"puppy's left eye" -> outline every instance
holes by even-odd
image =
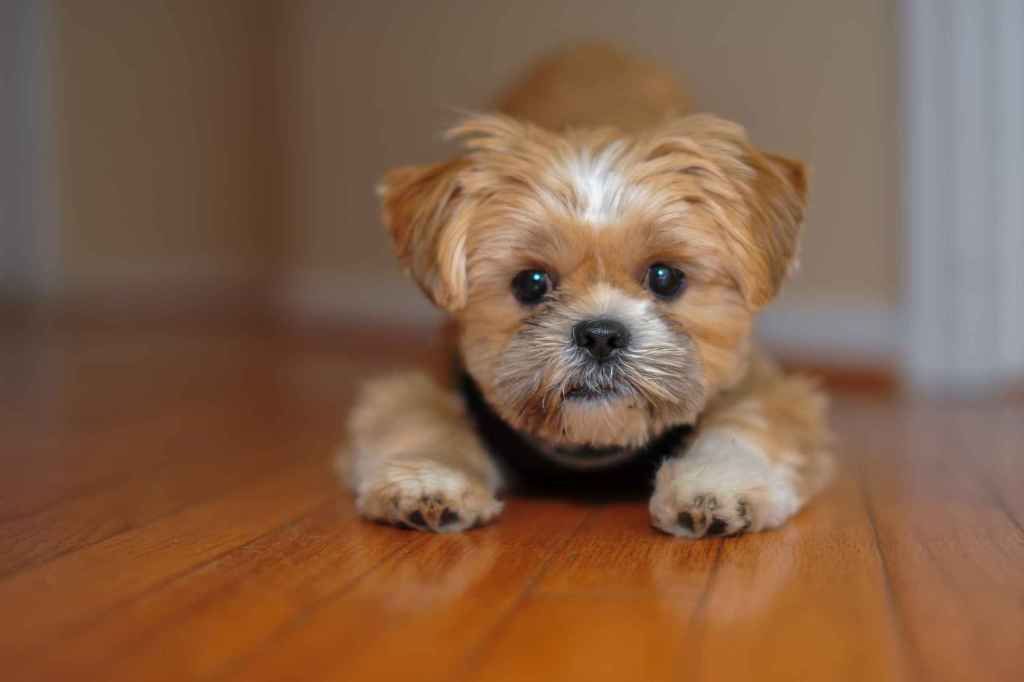
[[[549,275],[545,271],[533,269],[522,271],[516,275],[512,282],[512,287],[515,297],[523,304],[530,305],[538,303],[549,291],[551,283]]]
[[[686,276],[681,270],[659,263],[655,263],[649,267],[646,279],[647,286],[658,297],[666,299],[674,298],[682,292],[686,285]]]

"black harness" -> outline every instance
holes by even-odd
[[[562,465],[545,454],[544,447],[507,424],[486,401],[475,381],[464,371],[460,371],[460,389],[479,438],[500,463],[513,486],[523,491],[545,494],[598,495],[602,497],[633,497],[650,492],[657,468],[664,459],[678,453],[693,432],[692,425],[680,425],[666,431],[640,448],[635,449],[619,462],[600,468],[579,470]],[[621,448],[609,448],[583,445],[570,448],[557,448],[558,453],[581,459],[622,452]]]

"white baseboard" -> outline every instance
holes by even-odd
[[[287,318],[314,322],[384,324],[430,324],[439,322],[443,316],[424,296],[412,281],[406,278],[374,272],[345,272],[301,271],[290,274],[279,293],[278,307]]]
[[[897,310],[883,305],[845,299],[822,298],[809,303],[798,301],[780,301],[765,310],[758,322],[758,336],[769,349],[791,356],[806,356],[809,360],[854,365],[863,364],[897,366],[900,352],[901,318]],[[376,273],[356,272],[340,273],[307,272],[294,274],[286,284],[279,301],[283,313],[292,318],[325,322],[378,324],[383,323],[421,324],[435,323],[443,317],[426,299],[410,280]]]
[[[202,296],[204,292],[234,291],[247,289],[260,280],[257,266],[245,263],[225,263],[219,258],[194,257],[186,260],[147,263],[111,260],[89,264],[88,272],[65,275],[65,294],[72,297],[95,298],[119,296],[127,299],[151,297],[156,294],[170,296]]]
[[[815,362],[832,362],[841,364],[899,366],[902,349],[901,341],[903,325],[902,316],[897,308],[880,304],[842,299],[821,298],[810,303],[795,301],[784,301],[771,305],[762,313],[757,325],[758,337],[768,348],[792,357],[804,357]]]
[[[266,279],[243,264],[228,265],[201,258],[155,264],[93,263],[89,273],[78,273],[64,277],[59,290],[41,298],[33,297],[53,312],[79,313],[85,311],[105,316],[163,317],[169,315],[201,315],[216,311],[222,313],[265,314],[268,295]]]

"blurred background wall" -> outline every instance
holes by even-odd
[[[901,6],[886,0],[760,0],[607,2],[581,0],[336,2],[325,0],[89,0],[10,0],[0,8],[0,53],[5,96],[17,105],[0,110],[1,184],[4,200],[3,286],[9,291],[35,289],[59,300],[241,301],[297,317],[354,322],[430,320],[435,314],[397,270],[378,219],[372,185],[386,168],[398,164],[431,162],[450,153],[440,136],[461,111],[483,109],[532,59],[569,43],[602,38],[674,68],[699,108],[742,122],[761,147],[807,160],[814,175],[800,272],[765,317],[761,332],[773,346],[838,362],[893,364],[899,357],[906,287],[901,179],[904,167]],[[23,169],[38,155],[32,192]]]
[[[841,308],[860,320],[862,338],[839,338],[847,352],[886,352],[891,323],[900,296],[899,159],[895,4],[885,1],[801,0],[771,1],[595,3],[585,0],[527,1],[514,3],[461,1],[340,4],[326,0],[291,3],[283,48],[286,95],[282,100],[291,169],[288,298],[302,308],[316,313],[424,315],[420,297],[398,283],[369,188],[389,165],[444,159],[440,133],[456,119],[456,111],[483,108],[533,59],[565,44],[601,37],[675,69],[700,108],[743,122],[759,145],[808,160],[814,173],[802,268],[779,307],[786,320],[770,329],[776,338],[798,327],[829,327],[817,318]],[[337,295],[369,285],[364,299]]]
[[[67,296],[162,294],[175,295],[265,290],[278,257],[278,240],[284,228],[276,211],[280,189],[274,179],[276,87],[275,24],[270,21],[269,3],[246,0],[185,0],[169,2],[143,0],[126,5],[116,0],[54,2],[53,22],[56,33],[54,72],[57,189],[62,218],[59,228],[63,290]]]
[[[42,228],[42,203],[54,204],[40,192],[45,173],[41,161],[47,157],[46,143],[52,136],[48,115],[50,102],[44,91],[49,79],[47,56],[51,45],[45,40],[48,17],[42,7],[25,0],[13,0],[0,3],[0,292],[8,296],[23,297],[47,292],[42,273],[54,270],[45,263],[46,230]]]

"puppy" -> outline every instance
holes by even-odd
[[[670,76],[652,65],[594,45],[547,58],[504,97],[497,114],[468,118],[449,133],[462,143],[462,155],[439,164],[392,169],[379,187],[383,213],[397,256],[431,301],[450,315],[448,356],[455,367],[380,380],[367,386],[351,415],[351,442],[341,461],[361,513],[369,519],[431,531],[459,531],[492,521],[503,511],[498,495],[512,475],[579,485],[594,478],[626,485],[635,473],[654,485],[649,507],[653,527],[688,539],[751,532],[780,526],[826,484],[832,467],[823,394],[808,379],[784,374],[751,345],[755,312],[775,297],[795,258],[808,189],[802,164],[755,148],[740,126],[711,115],[686,115],[687,99]]]

